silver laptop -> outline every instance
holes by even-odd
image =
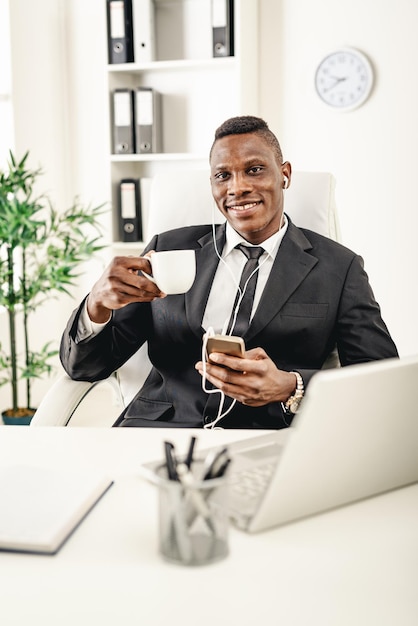
[[[418,356],[401,359],[390,359],[319,372],[311,380],[299,412],[288,429],[228,444],[232,461],[230,471],[230,492],[228,506],[231,519],[241,529],[254,533],[346,504],[418,481],[418,412],[413,399],[413,392],[418,380]]]

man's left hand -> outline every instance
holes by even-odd
[[[294,374],[278,369],[262,348],[256,348],[246,351],[244,358],[239,358],[216,352],[211,353],[209,361],[206,365],[206,379],[216,387],[221,390],[228,396],[233,398],[245,405],[256,407],[265,405],[274,402],[285,402],[294,392],[296,385],[296,379]],[[203,362],[198,362],[195,367],[203,376]]]

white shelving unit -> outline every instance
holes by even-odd
[[[161,95],[162,153],[154,154],[110,155],[110,183],[112,188],[113,246],[120,254],[139,245],[118,242],[117,189],[119,181],[123,178],[150,178],[163,168],[182,167],[200,168],[208,166],[208,155],[215,129],[228,117],[244,114],[258,114],[258,0],[234,0],[234,57],[212,58],[211,0],[155,0],[156,62],[144,64],[132,63],[107,65],[109,100],[109,130],[111,134],[110,107],[111,93],[118,88],[152,87]]]

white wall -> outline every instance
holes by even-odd
[[[11,73],[10,50],[9,11],[9,5],[8,0],[0,0],[0,57],[1,61],[0,70],[0,168],[2,169],[6,166],[8,157],[9,150],[13,147],[14,138],[13,121],[13,115],[11,99]]]
[[[10,22],[12,57],[12,86],[15,121],[15,152],[19,156],[30,150],[30,165],[35,168],[42,167],[43,175],[38,182],[38,193],[47,193],[58,210],[69,208],[76,196],[84,204],[96,205],[108,202],[110,194],[106,184],[107,148],[107,128],[103,103],[106,96],[105,87],[106,35],[102,0],[85,1],[77,0],[10,0]],[[77,302],[88,290],[93,278],[102,272],[105,260],[101,258],[85,266],[77,289],[73,289],[73,298],[63,296],[38,310],[32,318],[32,349],[38,349],[48,341],[55,341],[57,346],[66,321]],[[33,383],[33,399],[36,406],[50,384],[48,379]],[[0,387],[0,407],[10,406],[10,393],[8,386]],[[7,343],[7,322],[4,313],[0,318],[0,341]],[[111,220],[104,217],[104,233]],[[60,365],[57,357],[54,364]]]
[[[280,138],[285,157],[292,162],[295,169],[324,170],[332,171],[337,179],[337,198],[344,243],[362,255],[385,319],[402,355],[418,353],[418,291],[417,287],[418,253],[415,239],[418,226],[416,191],[418,156],[416,146],[418,139],[418,76],[416,70],[418,47],[416,28],[418,21],[418,3],[413,0],[400,0],[396,2],[367,0],[261,0],[261,114]],[[316,65],[329,51],[342,46],[358,47],[368,55],[375,69],[376,81],[372,96],[362,107],[349,113],[332,112],[319,101],[314,92],[314,76]]]
[[[331,170],[337,178],[337,196],[344,243],[363,256],[385,319],[402,355],[418,353],[418,331],[415,322],[418,300],[415,276],[418,266],[415,238],[418,216],[415,206],[415,184],[418,167],[417,140],[418,80],[415,65],[418,54],[416,31],[418,4],[413,0],[400,0],[396,2],[368,0],[260,0],[260,71],[259,78],[261,110],[253,112],[263,116],[278,135],[285,155],[296,169]],[[66,207],[77,194],[83,202],[96,204],[109,201],[109,190],[106,185],[108,164],[107,111],[105,84],[106,49],[104,0],[11,0],[11,22],[16,139],[17,153],[30,149],[35,165],[42,165],[45,172],[42,191],[48,191],[59,206]],[[323,106],[315,96],[313,85],[315,67],[324,54],[341,45],[357,46],[370,57],[376,72],[376,84],[370,99],[363,107],[350,113],[334,113]],[[59,338],[66,318],[78,300],[101,270],[104,260],[99,260],[88,268],[90,274],[82,279],[74,297],[49,306],[47,330],[37,319],[39,339]],[[43,393],[47,382],[36,387]],[[0,401],[6,391],[0,387]]]

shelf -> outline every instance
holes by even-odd
[[[111,247],[114,249],[134,250],[140,254],[144,248],[146,244],[142,241],[130,242],[115,241],[111,243]]]
[[[133,73],[176,71],[183,71],[200,69],[205,70],[211,69],[216,70],[222,67],[231,67],[235,62],[235,57],[221,57],[216,58],[193,60],[177,60],[157,61],[145,64],[132,63],[116,64],[108,64],[108,74]]]
[[[190,153],[150,153],[148,154],[123,154],[119,155],[113,154],[110,157],[111,162],[116,163],[150,162],[175,161],[192,161],[207,160],[209,156]]]

